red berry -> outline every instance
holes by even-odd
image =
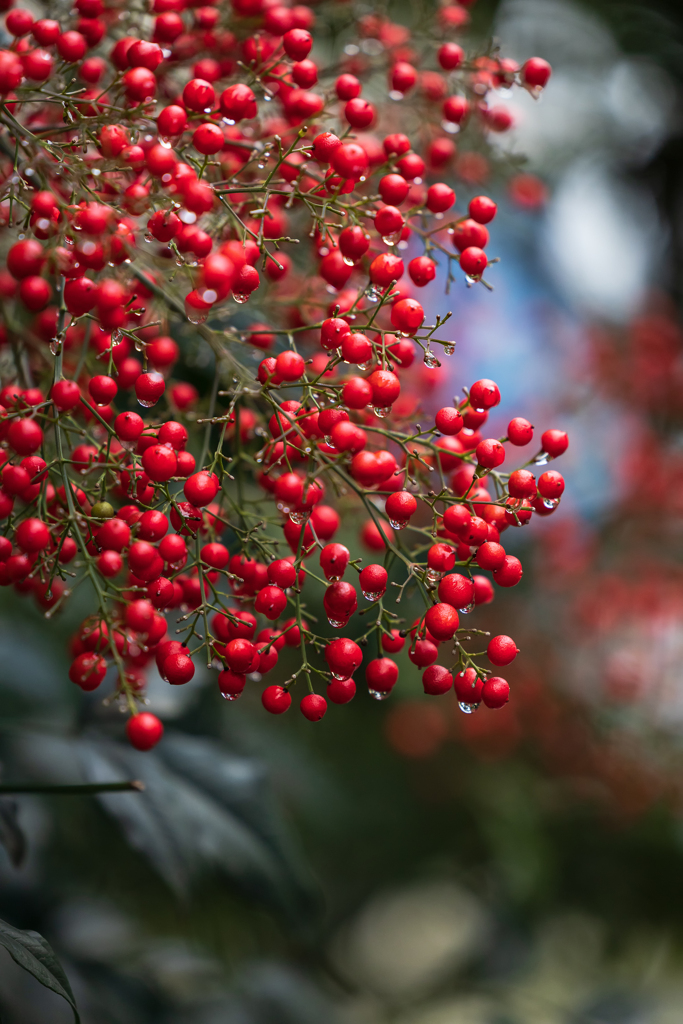
[[[287,56],[296,61],[304,60],[308,56],[313,44],[313,40],[311,34],[304,29],[298,28],[293,28],[285,33],[282,40],[283,47]]]
[[[185,653],[180,650],[176,651],[174,650],[167,655],[162,662],[161,670],[161,674],[171,685],[183,685],[191,680],[195,673],[195,667],[190,657]]]
[[[444,641],[450,639],[454,636],[459,624],[459,618],[458,613],[454,607],[448,603],[442,602],[430,607],[425,616],[425,621],[427,628],[433,637],[439,641]]]
[[[417,509],[417,502],[414,496],[407,491],[398,491],[389,495],[385,504],[385,510],[393,528],[398,529],[402,529]]]
[[[556,429],[544,431],[541,437],[542,450],[554,458],[562,454],[567,450],[568,444],[568,438],[566,433]]]
[[[79,404],[81,396],[79,385],[75,381],[67,380],[60,380],[53,385],[50,396],[56,407],[61,412],[69,411],[74,408]]]
[[[468,211],[471,218],[479,224],[483,225],[488,223],[494,219],[497,211],[497,206],[494,201],[485,196],[478,196],[470,200]]]
[[[438,183],[433,185],[428,189],[426,205],[429,210],[434,213],[442,213],[451,208],[454,204],[456,199],[455,192],[447,185],[443,183]]]
[[[149,408],[155,405],[164,393],[165,389],[165,382],[163,376],[155,371],[143,373],[138,376],[135,382],[135,392],[139,404],[145,408]]]
[[[161,740],[164,730],[161,722],[155,715],[146,712],[131,716],[126,723],[126,734],[132,746],[138,750],[145,751],[152,749]]]
[[[550,470],[545,472],[539,477],[538,484],[538,491],[544,499],[553,500],[559,500],[565,488],[565,483],[562,476],[558,471]]]
[[[487,655],[492,664],[499,666],[503,666],[511,663],[519,652],[514,641],[508,636],[500,635],[492,638],[489,642],[487,648]]]
[[[474,601],[474,586],[471,580],[457,573],[453,573],[441,578],[438,589],[438,595],[441,602],[445,602],[456,609],[467,610]]]
[[[265,586],[258,592],[255,602],[255,610],[260,613],[265,615],[268,619],[273,620],[277,619],[283,612],[287,604],[287,597],[281,588],[277,586]]]
[[[521,562],[515,556],[507,555],[501,567],[494,572],[494,580],[499,586],[506,587],[511,587],[516,585],[520,582],[523,572]]]
[[[305,718],[311,721],[318,721],[322,719],[326,712],[327,708],[327,703],[321,695],[317,694],[308,694],[302,698],[300,705],[300,709]]]
[[[118,387],[115,381],[110,377],[106,375],[99,375],[92,378],[88,385],[89,392],[96,405],[107,405],[114,399],[118,391]]]
[[[215,101],[215,92],[212,85],[203,79],[195,78],[189,81],[185,86],[183,92],[183,102],[186,108],[198,112],[202,112],[212,107]]]
[[[495,468],[503,463],[505,459],[505,450],[502,444],[495,439],[487,439],[480,441],[476,448],[476,455],[479,465],[487,469],[491,469]]]
[[[355,696],[356,690],[356,683],[351,679],[333,679],[327,686],[326,691],[328,699],[332,702],[338,704],[344,704],[349,702]]]
[[[451,436],[458,434],[463,429],[463,419],[458,410],[453,407],[444,407],[438,411],[435,417],[435,424],[438,430],[444,435]]]
[[[470,246],[461,253],[460,262],[461,268],[469,277],[479,278],[488,265],[488,259],[485,252],[481,248]]]
[[[510,442],[516,446],[523,446],[529,443],[533,437],[533,426],[525,419],[521,417],[516,417],[508,424],[507,435]]]
[[[392,307],[391,314],[391,324],[404,334],[414,334],[417,329],[421,326],[424,320],[424,310],[420,303],[415,300],[410,298],[398,300]]]
[[[410,189],[409,183],[400,174],[392,173],[384,176],[379,182],[378,190],[384,202],[391,206],[399,206],[406,198]]]
[[[379,699],[386,697],[396,684],[399,673],[398,667],[392,659],[385,657],[374,659],[368,663],[365,674],[370,694]]]
[[[552,70],[551,65],[546,61],[541,58],[534,57],[527,60],[522,67],[521,72],[522,81],[527,85],[532,87],[541,88],[545,87],[550,77]]]
[[[348,101],[345,106],[344,111],[345,118],[352,127],[361,129],[369,127],[375,119],[375,110],[372,104],[360,97],[358,97]]]
[[[262,695],[262,703],[265,709],[273,714],[281,714],[287,711],[291,704],[291,696],[289,692],[279,685],[271,685],[266,688]]]
[[[240,696],[244,689],[246,682],[245,674],[229,670],[224,670],[219,673],[218,680],[219,688],[222,696],[230,700],[235,700]]]
[[[433,260],[426,256],[421,256],[413,259],[408,265],[408,271],[412,281],[419,287],[423,287],[433,280],[436,275],[436,265]]]
[[[29,518],[22,521],[16,529],[15,539],[18,547],[24,552],[34,553],[42,550],[49,546],[50,542],[50,532],[48,526],[41,519],[35,518]]]
[[[183,488],[185,496],[190,503],[198,508],[204,507],[213,501],[219,489],[219,484],[215,475],[204,471],[200,471],[190,476],[185,483]]]
[[[76,657],[71,666],[69,672],[69,679],[86,691],[94,690],[99,686],[105,676],[107,667],[104,658],[93,652],[84,652]]]
[[[494,571],[498,570],[504,563],[506,556],[505,549],[499,543],[486,541],[478,549],[475,557],[478,565],[483,569]]]
[[[461,64],[465,55],[463,50],[458,44],[448,42],[441,45],[437,53],[437,58],[440,65],[444,70],[453,70]]]
[[[448,692],[453,686],[453,676],[444,666],[438,665],[431,665],[424,672],[422,678],[424,693],[432,695],[442,695]]]
[[[483,685],[481,697],[483,702],[488,708],[495,709],[503,707],[509,701],[509,685],[506,680],[499,677],[490,677]]]
[[[167,445],[153,445],[145,450],[142,456],[142,464],[145,471],[151,480],[157,483],[166,482],[176,475],[177,463],[176,452]]]
[[[486,379],[482,379],[477,381],[471,386],[469,395],[470,403],[474,409],[489,409],[499,404],[501,399],[499,388],[493,381]]]
[[[373,564],[365,567],[361,572],[359,576],[359,581],[363,595],[368,600],[376,600],[383,595],[386,591],[388,576],[386,569],[378,564]]]
[[[476,705],[480,703],[482,694],[483,684],[482,680],[478,677],[474,668],[470,667],[455,675],[454,680],[454,687],[457,699],[460,703],[472,705]]]

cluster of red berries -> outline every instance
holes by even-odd
[[[301,649],[301,666],[285,684],[266,687],[262,703],[272,713],[287,710],[294,681],[303,674],[310,691],[300,703],[306,718],[321,719],[327,706],[311,678],[326,678],[328,699],[341,704],[352,698],[363,647],[374,632],[380,656],[366,664],[368,687],[377,698],[389,695],[399,673],[392,658],[410,634],[409,658],[422,669],[425,692],[442,693],[453,686],[464,709],[505,703],[508,683],[479,670],[460,640],[478,632],[459,627],[459,613],[492,599],[492,583],[472,569],[490,571],[497,585],[514,586],[522,565],[499,544],[501,531],[554,511],[565,484],[558,472],[500,471],[506,443],[526,446],[534,433],[526,419],[513,419],[503,440],[479,433],[501,395],[492,381],[476,381],[461,403],[439,410],[431,428],[418,428],[415,357],[422,354],[425,372],[440,366],[434,345],[450,355],[454,343],[438,336],[448,316],[429,326],[413,291],[434,281],[440,259],[453,280],[459,264],[468,285],[483,281],[495,202],[480,193],[457,215],[455,191],[439,177],[455,174],[471,186],[485,175],[487,136],[513,124],[504,106],[489,104],[496,89],[518,85],[537,95],[551,76],[547,62],[471,55],[454,39],[470,20],[464,2],[439,8],[425,47],[402,26],[380,16],[343,14],[348,42],[334,75],[315,58],[313,26],[326,12],[264,0],[232,0],[231,8],[156,0],[146,16],[95,0],[76,0],[73,22],[38,19],[18,7],[5,16],[13,44],[0,52],[0,132],[17,143],[14,163],[0,157],[0,229],[7,240],[0,284],[4,313],[0,328],[1,406],[0,584],[33,594],[51,616],[81,582],[89,581],[96,607],[72,640],[71,681],[94,691],[113,665],[132,744],[146,750],[161,738],[161,722],[144,712],[145,668],[152,659],[169,684],[188,683],[199,651],[218,669],[220,693],[234,700],[252,675],[270,673],[284,644]],[[342,578],[348,566],[358,572],[361,591],[378,614],[364,637],[328,641],[307,625],[301,593],[308,575],[326,585],[323,608],[334,629],[344,629],[358,608],[356,586]],[[360,541],[385,562],[364,566],[333,538],[351,502],[366,512]],[[425,612],[406,630],[384,600],[389,584],[423,595]],[[214,383],[206,397],[182,375],[196,352],[215,360]],[[518,652],[510,637],[494,637],[486,649],[492,666],[507,665]],[[537,464],[563,453],[567,435],[547,430]],[[444,642],[453,642],[452,667],[434,664]],[[377,95],[383,77],[391,102],[378,107],[362,94]],[[171,611],[180,613],[176,640],[167,633]],[[258,319],[243,323],[245,303],[258,306]],[[406,267],[401,253],[420,247]],[[316,550],[322,575],[310,566]],[[322,652],[327,669],[312,664]]]

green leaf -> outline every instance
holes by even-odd
[[[155,752],[141,753],[98,735],[81,740],[77,746],[83,771],[89,782],[133,777],[144,781],[143,793],[103,793],[97,797],[105,809],[119,822],[130,844],[144,854],[162,877],[178,894],[187,895],[194,880],[212,867],[240,889],[272,906],[299,924],[309,923],[317,905],[307,874],[274,808],[272,794],[259,761],[233,756],[211,741],[168,732]]]
[[[67,976],[48,942],[36,931],[21,931],[0,919],[0,944],[7,950],[14,961],[33,976],[40,984],[56,993],[66,1000],[72,1008],[76,1024],[81,1024],[75,1001]]]

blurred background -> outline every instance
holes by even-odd
[[[624,3],[613,0],[481,0],[471,11],[477,33],[502,40],[504,55],[521,61],[537,53],[552,62],[553,77],[542,99],[499,93],[514,115],[515,130],[495,138],[495,162],[459,158],[455,181],[460,199],[485,191],[501,204],[491,243],[493,293],[460,285],[447,297],[443,277],[430,287],[427,316],[453,309],[457,353],[429,381],[434,409],[478,377],[494,376],[504,393],[494,437],[514,414],[570,432],[570,448],[559,467],[569,483],[559,511],[504,541],[525,563],[524,583],[477,613],[481,628],[513,635],[522,651],[508,673],[514,697],[503,711],[464,716],[451,698],[420,697],[408,661],[391,700],[379,705],[364,694],[314,727],[295,713],[276,720],[262,714],[256,693],[228,705],[200,678],[179,689],[150,677],[149,694],[168,731],[157,753],[140,755],[112,741],[97,698],[68,688],[65,638],[84,614],[77,602],[54,620],[3,590],[0,632],[0,755],[6,779],[69,781],[146,777],[144,795],[0,799],[0,917],[47,936],[67,970],[86,1024],[680,1024],[683,1001],[683,372],[680,306],[683,283],[683,8],[672,0]],[[71,1010],[0,952],[0,1020],[14,1024],[63,1024]],[[512,163],[517,171],[508,185],[496,170]]]

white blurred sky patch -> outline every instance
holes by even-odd
[[[619,52],[609,31],[589,12],[563,0],[509,0],[502,6],[496,27],[497,36],[505,41],[504,52],[521,62],[533,55],[545,56],[553,66],[553,77],[539,102],[520,89],[500,98],[515,114],[516,126],[512,132],[492,138],[502,151],[526,154],[532,167],[553,181],[553,192],[541,241],[549,274],[563,296],[578,312],[620,322],[628,320],[640,305],[649,287],[656,281],[667,240],[654,205],[647,193],[623,182],[623,169],[644,164],[662,143],[674,124],[676,99],[673,85],[661,70],[646,61],[627,58]]]

